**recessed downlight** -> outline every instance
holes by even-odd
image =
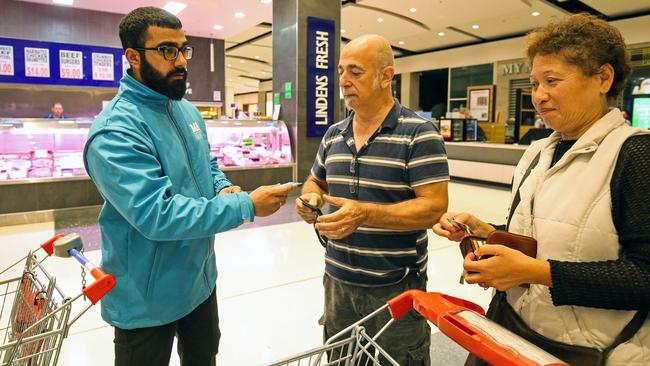
[[[441,37],[445,35],[445,33],[443,32],[439,32],[437,33],[439,37],[440,35]]]
[[[536,17],[540,15],[540,12],[536,11],[534,11],[534,12],[530,14],[535,17]]]
[[[234,17],[240,19],[245,17],[245,14],[242,12],[236,12],[234,15]]]
[[[383,22],[384,20],[384,19],[380,17],[378,18],[377,19],[378,22]]]

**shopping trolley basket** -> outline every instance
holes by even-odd
[[[471,353],[494,365],[505,366],[559,366],[568,364],[488,319],[484,317],[484,311],[480,306],[471,302],[440,293],[432,292],[427,293],[419,290],[409,290],[392,299],[380,308],[327,340],[323,346],[274,363],[269,366],[331,365],[336,366],[366,365],[370,366],[383,365],[401,366],[381,348],[378,339],[391,324],[413,309],[439,328],[439,330]],[[390,311],[391,319],[372,337],[366,333],[363,324],[384,311]]]
[[[77,320],[93,305],[114,287],[115,279],[113,275],[105,273],[95,266],[81,253],[83,246],[80,237],[76,234],[63,235],[59,234],[46,241],[35,250],[0,272],[0,366],[13,365],[29,366],[56,365],[63,341],[67,336],[70,326]],[[61,257],[75,257],[96,280],[88,286],[84,286],[81,293],[72,298],[66,297],[56,282],[56,278],[46,271],[43,262],[54,253]],[[83,308],[71,318],[72,304],[82,296],[87,297],[91,303]],[[34,253],[41,249],[48,255],[39,260]],[[9,276],[13,273],[18,272],[20,263],[25,263],[21,274]]]

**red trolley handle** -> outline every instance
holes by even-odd
[[[60,238],[64,237],[66,235],[64,234],[57,234],[52,237],[46,241],[41,244],[40,245],[41,250],[42,248],[50,257],[54,252],[54,242]]]
[[[466,311],[472,311],[482,316],[485,314],[483,309],[473,302],[436,292],[427,293],[419,290],[408,290],[387,302],[392,318],[397,320],[413,308],[439,328],[441,332],[445,334],[467,350],[493,365],[516,366],[520,365],[531,366],[536,366],[541,364],[528,358],[507,345],[502,344],[488,333],[473,325],[458,313]],[[557,365],[567,365],[564,363],[547,363],[546,366]]]

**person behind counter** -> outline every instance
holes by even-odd
[[[175,336],[178,340],[178,351],[182,365],[215,366],[220,337],[216,289],[217,270],[214,247],[214,235],[253,220],[254,216],[267,216],[277,211],[286,200],[288,192],[295,187],[294,183],[260,187],[248,194],[232,184],[218,167],[216,157],[210,155],[204,121],[196,108],[185,99],[187,64],[193,53],[179,19],[170,13],[154,7],[136,8],[123,18],[119,26],[119,35],[130,67],[120,82],[118,93],[93,122],[84,153],[84,162],[89,174],[105,201],[99,217],[102,247],[102,268],[116,277],[116,286],[101,302],[102,318],[114,327],[115,365],[168,365]]]
[[[650,133],[627,125],[619,109],[608,110],[608,99],[614,99],[622,90],[631,71],[630,57],[620,31],[602,20],[582,13],[550,24],[528,35],[527,55],[531,66],[532,103],[547,124],[555,131],[549,137],[536,141],[527,149],[515,170],[510,211],[505,227],[509,232],[534,237],[537,241],[536,259],[503,245],[483,245],[473,253],[468,253],[464,261],[465,281],[498,290],[490,305],[489,317],[572,365],[650,365],[650,323],[647,319],[650,297],[650,169]],[[461,240],[464,235],[451,220],[466,223],[475,235],[485,237],[497,228],[468,213],[445,213],[434,227],[434,232],[451,240]],[[470,359],[467,364],[480,363]]]
[[[45,116],[44,118],[57,119],[64,119],[68,117],[63,114],[64,110],[62,104],[59,102],[55,102],[57,103],[54,103],[51,109],[51,113]]]
[[[338,67],[341,91],[347,105],[354,113],[330,127],[323,138],[309,176],[303,187],[302,196],[295,201],[298,212],[307,223],[314,223],[321,236],[329,239],[326,244],[324,286],[325,309],[321,321],[326,339],[379,308],[390,298],[408,289],[426,290],[428,245],[426,229],[431,227],[447,208],[449,171],[443,141],[434,125],[400,104],[391,94],[391,81],[395,73],[392,49],[386,39],[376,35],[367,35],[354,39],[342,48]],[[401,365],[430,365],[430,327],[422,316],[413,311],[382,334],[377,342]],[[388,314],[384,313],[365,326],[370,335],[375,335],[388,319]],[[330,204],[330,213],[317,218],[310,208],[302,204],[301,199],[315,207],[320,207],[326,202]]]

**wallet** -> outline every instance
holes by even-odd
[[[463,258],[470,252],[477,250],[481,246],[485,244],[500,244],[519,251],[533,258],[536,258],[537,250],[537,243],[536,239],[531,237],[512,233],[501,230],[495,230],[486,237],[481,237],[473,235],[470,235],[463,238],[459,245]],[[488,258],[490,256],[484,256],[478,259]]]

